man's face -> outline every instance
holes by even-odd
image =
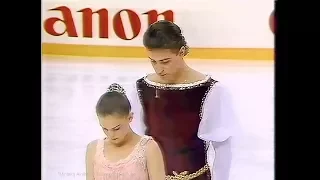
[[[148,50],[148,56],[155,71],[155,72],[161,79],[170,81],[170,80],[174,79],[174,78],[176,74],[182,66],[183,64],[183,60],[181,56],[179,54],[181,53],[176,53],[168,49],[162,49],[160,50]]]

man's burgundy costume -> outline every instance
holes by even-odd
[[[199,180],[210,180],[213,175],[215,180],[227,180],[229,175],[229,171],[231,159],[230,138],[235,131],[234,114],[229,100],[229,96],[219,82],[208,76],[204,79],[197,82],[186,84],[162,84],[153,82],[144,77],[137,80],[131,101],[133,113],[135,117],[131,126],[134,131],[139,134],[145,134],[153,137],[159,145],[163,153],[166,169],[167,176],[175,176],[174,170],[179,174],[188,171],[185,174],[193,175],[194,179]],[[213,145],[215,152],[215,162],[210,164],[207,160],[208,146]]]

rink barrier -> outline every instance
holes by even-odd
[[[128,58],[144,58],[147,56],[144,47],[113,46],[95,45],[83,45],[69,44],[47,43],[42,43],[42,54],[47,55],[77,56],[92,57],[105,57]],[[246,60],[274,60],[274,48],[192,48],[191,46],[190,52],[186,58],[195,59],[211,60],[218,59]]]

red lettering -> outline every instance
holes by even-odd
[[[133,11],[128,9],[126,9],[119,11],[114,17],[113,21],[113,25],[114,31],[118,37],[124,40],[131,40],[135,38],[135,37],[139,35],[141,28],[141,24],[139,16]],[[123,23],[121,16],[121,14],[122,12],[126,12],[128,15],[133,35],[131,38],[128,38],[125,33]]]
[[[127,40],[131,40],[135,38],[140,34],[141,28],[141,21],[138,14],[133,11],[129,9],[123,9],[116,13],[113,17],[113,29],[115,33],[120,39]],[[60,36],[66,33],[70,37],[78,37],[77,32],[72,14],[69,8],[65,6],[61,6],[56,8],[51,9],[48,11],[61,11],[62,15],[62,18],[52,17],[49,18],[44,21],[44,28],[47,33],[53,36]],[[99,38],[109,38],[109,13],[107,9],[101,9],[94,11],[89,8],[85,8],[78,11],[82,13],[82,23],[83,37],[89,38],[93,38],[93,15],[98,13],[99,21]],[[159,13],[155,10],[151,10],[147,12],[141,14],[143,15],[147,15],[148,19],[148,25],[150,25],[157,21],[160,15],[161,15],[165,18],[163,19],[174,22],[174,11],[169,10]],[[121,13],[127,13],[129,20],[131,28],[132,33],[132,37],[128,37],[128,36],[125,32],[125,28],[121,17]],[[57,32],[54,27],[55,23],[59,21],[65,24],[65,30],[61,33]]]
[[[104,9],[100,9],[100,10],[93,12],[90,8],[86,8],[78,11],[76,12],[82,12],[83,33],[83,37],[88,37],[92,38],[93,36],[93,30],[92,17],[94,13],[97,13],[99,17],[99,37],[102,38],[108,38],[109,33],[108,30],[108,10]]]
[[[158,21],[158,19],[159,15],[163,15],[163,16],[165,20],[173,22],[174,20],[174,15],[173,11],[169,10],[166,11],[162,13],[158,14],[159,13],[155,10],[151,10],[145,13],[142,14],[146,15],[144,14],[148,15],[148,24],[149,26],[157,21]]]
[[[269,24],[270,30],[271,30],[273,34],[275,34],[277,26],[277,21],[274,10],[273,10],[270,15],[269,18]]]
[[[47,33],[54,36],[60,36],[67,32],[68,36],[71,37],[78,37],[74,22],[72,15],[72,14],[69,8],[65,6],[61,6],[56,8],[50,9],[50,11],[61,11],[63,18],[64,19],[62,19],[55,17],[48,18],[44,23],[44,27]],[[60,21],[64,23],[65,27],[65,31],[64,31],[61,33],[56,32],[54,28],[54,26],[57,21]]]

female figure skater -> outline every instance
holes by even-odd
[[[86,180],[165,180],[165,175],[163,157],[157,143],[149,136],[140,136],[133,132],[130,127],[130,123],[133,118],[133,114],[131,111],[131,105],[125,94],[124,90],[120,85],[113,83],[115,84],[110,85],[106,93],[101,96],[96,106],[96,111],[100,125],[106,135],[106,138],[90,142],[87,147],[86,158]]]

